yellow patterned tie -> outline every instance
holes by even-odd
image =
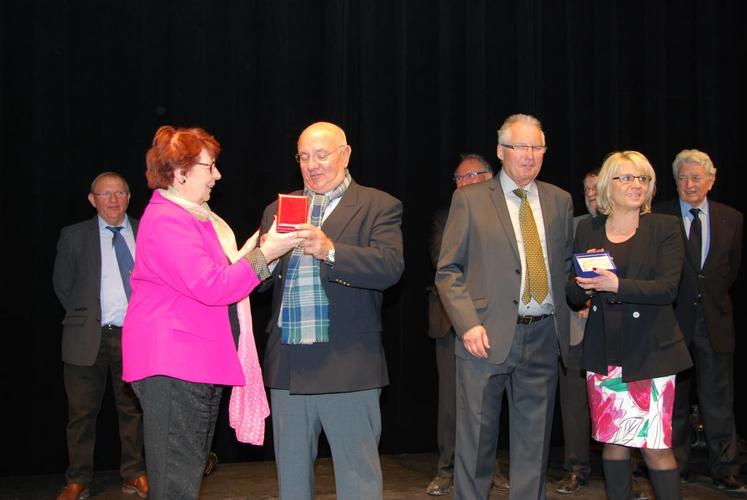
[[[548,294],[548,282],[543,251],[532,210],[527,198],[526,190],[518,188],[512,191],[521,199],[519,214],[520,227],[523,240],[526,264],[525,283],[522,299],[523,304],[529,303],[532,297],[541,304]]]

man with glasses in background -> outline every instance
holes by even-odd
[[[689,420],[691,380],[695,377],[700,415],[702,416],[707,443],[709,471],[716,487],[734,495],[747,496],[747,489],[739,478],[740,462],[733,407],[734,403],[733,361],[735,346],[735,334],[732,303],[729,291],[736,280],[741,262],[743,215],[735,209],[712,200],[707,197],[715,182],[716,169],[707,153],[695,149],[679,151],[673,163],[673,174],[679,198],[654,205],[654,211],[671,214],[681,218],[686,257],[675,305],[675,314],[691,353],[694,367],[677,375],[672,425],[672,444],[682,480],[686,483],[690,478],[689,464],[691,425]]]
[[[298,248],[280,258],[268,282],[273,288],[273,306],[263,364],[265,383],[270,389],[274,444],[280,499],[311,500],[314,496],[314,466],[320,432],[324,431],[332,452],[337,498],[369,500],[383,498],[383,484],[378,452],[381,423],[379,400],[381,388],[389,383],[382,341],[381,309],[384,290],[397,283],[404,269],[401,223],[402,206],[400,201],[381,191],[359,185],[352,178],[347,168],[352,150],[341,127],[320,121],[307,127],[298,138],[296,158],[304,181],[304,192],[310,201],[310,221],[296,226],[304,240]],[[272,225],[276,210],[276,202],[265,209],[262,222],[263,234]]]
[[[491,488],[502,396],[508,387],[510,451],[510,498],[545,499],[545,477],[558,373],[557,366],[558,349],[567,358],[569,342],[569,312],[565,298],[565,285],[568,278],[573,239],[573,208],[570,194],[553,185],[537,181],[546,150],[545,139],[540,122],[531,115],[518,114],[508,117],[498,132],[497,156],[503,162],[498,178],[455,190],[444,233],[435,281],[445,309],[461,342],[456,342],[457,372],[457,425],[454,476],[455,499],[487,499]]]
[[[145,498],[149,491],[143,456],[143,433],[141,408],[131,386],[122,380],[121,333],[130,293],[129,275],[134,264],[135,242],[138,221],[127,216],[126,211],[130,198],[129,185],[119,173],[103,172],[93,180],[88,200],[98,213],[91,219],[63,228],[58,242],[53,274],[54,291],[65,310],[62,337],[62,359],[64,363],[64,382],[68,400],[67,444],[70,464],[66,472],[67,483],[57,500],[74,500],[88,498],[94,473],[93,469],[97,419],[110,372],[119,422],[121,449],[120,473],[123,481],[121,491]]]

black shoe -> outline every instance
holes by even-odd
[[[587,484],[587,480],[579,478],[575,473],[571,472],[565,477],[559,481],[557,486],[556,491],[561,494],[572,494],[579,490],[579,489]]]
[[[492,487],[495,491],[499,492],[508,493],[510,490],[510,483],[508,479],[501,473],[498,471],[494,474],[493,480]]]
[[[713,482],[716,487],[724,492],[734,496],[747,496],[747,488],[744,483],[743,483],[733,475],[730,475],[720,479],[714,479]]]
[[[682,484],[686,484],[691,483],[692,479],[689,472],[681,472],[680,475],[680,483]]]

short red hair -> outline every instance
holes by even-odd
[[[166,188],[172,184],[176,170],[186,173],[193,168],[203,149],[207,150],[216,159],[220,151],[220,144],[214,137],[201,128],[176,128],[166,125],[160,127],[155,134],[152,146],[146,154],[146,176],[149,188],[153,189],[160,188]]]

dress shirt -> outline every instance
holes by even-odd
[[[701,204],[696,206],[686,203],[679,199],[679,202],[686,236],[689,235],[690,228],[693,218],[692,214],[690,212],[691,207],[700,209],[699,216],[701,223],[702,246],[701,249],[701,269],[706,259],[710,243],[709,208],[708,199],[706,198]]]
[[[527,192],[527,200],[530,205],[542,247],[548,282],[548,294],[541,305],[532,297],[529,303],[525,305],[519,298],[518,315],[538,315],[549,314],[553,312],[552,281],[548,261],[548,256],[544,224],[538,191],[537,184],[533,181],[522,187]],[[512,191],[519,187],[501,168],[499,179],[506,201],[518,247],[518,252],[521,262],[522,274],[521,285],[518,297],[522,297],[526,283],[526,258],[524,250],[524,244],[520,226],[519,214],[521,199]]]
[[[105,227],[112,225],[105,222],[102,218],[98,217],[101,254],[101,288],[100,292],[101,312],[101,324],[122,326],[123,324],[128,303],[124,289],[115,251],[113,244],[113,233]],[[120,232],[125,240],[134,260],[135,256],[135,237],[126,214],[124,221],[120,224],[123,228]]]

